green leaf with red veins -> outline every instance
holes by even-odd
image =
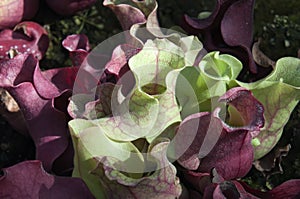
[[[139,87],[142,88],[147,85],[151,84],[156,85],[166,86],[165,78],[170,71],[181,68],[185,66],[184,57],[184,52],[181,48],[170,41],[166,39],[157,39],[153,40],[148,40],[143,48],[139,53],[132,57],[129,61],[129,66],[131,70],[135,75],[138,80],[137,82]],[[152,90],[152,93],[157,93],[156,90]],[[155,89],[158,87],[153,87]]]
[[[176,83],[176,96],[181,107],[182,107],[181,113],[182,119],[192,114],[199,112],[208,111],[212,111],[218,103],[216,103],[212,100],[221,96],[226,92],[228,85],[232,84],[241,70],[242,66],[241,62],[231,55],[223,54],[220,55],[219,52],[211,52],[204,56],[200,63],[199,62],[199,67],[186,67],[181,70],[177,78]]]
[[[183,49],[185,56],[184,54],[185,64],[187,66],[192,66],[194,65],[196,60],[199,55],[200,51],[203,49],[203,45],[196,36],[187,36],[187,37],[183,37],[179,39],[178,45]]]
[[[71,134],[74,150],[74,167],[72,176],[75,177],[79,177],[85,182],[92,194],[98,198],[104,198],[105,196],[105,189],[102,185],[101,183],[96,176],[90,175],[90,170],[91,170],[97,166],[97,162],[93,159],[93,155],[83,146],[80,140],[80,133],[85,129],[90,128],[94,126],[94,124],[89,121],[81,119],[75,119],[69,122],[70,135]]]
[[[117,96],[112,97],[112,107],[113,117],[109,117],[98,119],[100,120],[95,121],[99,127],[109,138],[120,141],[132,141],[141,138],[146,138],[150,144],[151,142],[170,125],[176,122],[181,121],[179,111],[175,97],[172,91],[168,90],[164,91],[163,94],[151,96],[137,88],[128,99],[126,98],[122,103],[118,104],[117,99],[119,99],[120,92],[116,91]]]
[[[148,142],[151,142],[170,125],[181,120],[179,110],[174,93],[174,75],[167,75],[175,70],[184,66],[183,50],[178,46],[171,42],[165,39],[160,40],[149,41],[145,48],[136,55],[130,59],[130,65],[133,69],[134,76],[137,83],[136,87],[125,97],[122,92],[122,86],[114,90],[111,99],[112,117],[108,117],[97,120],[97,124],[101,130],[111,139],[121,141],[132,141],[141,138],[146,138]],[[193,48],[193,40],[185,45],[186,51]],[[155,65],[151,64],[155,58]],[[121,79],[121,82],[128,82],[124,80]],[[122,78],[126,79],[126,74]],[[174,49],[177,53],[173,53]]]
[[[96,119],[111,115],[111,97],[114,90],[116,86],[114,84],[108,83],[104,83],[106,84],[101,84],[97,89],[96,93],[88,94],[79,94],[73,95],[68,106],[68,112],[72,118],[92,119]],[[100,97],[96,101],[95,99],[95,95]]]
[[[68,112],[72,118],[86,118],[83,116],[86,109],[87,103],[88,103],[93,100],[93,96],[89,94],[77,94],[73,96],[72,96],[70,100],[70,102],[67,108],[68,110]]]
[[[152,128],[150,132],[146,137],[147,141],[150,143],[158,136],[169,126],[175,123],[180,122],[181,122],[180,111],[175,98],[174,91],[168,90],[163,93],[165,94],[159,95],[155,98],[158,99],[159,103],[159,112],[156,118],[155,123],[153,129]]]
[[[161,139],[154,142],[148,147],[148,153],[143,156],[131,142],[120,142],[109,139],[92,121],[77,119],[73,119],[69,124],[75,150],[74,167],[73,176],[82,178],[96,198],[102,199],[105,198],[157,198],[157,196],[164,198],[174,198],[179,196],[181,192],[181,188],[179,180],[176,176],[176,170],[174,166],[170,164],[166,156],[166,150],[169,142]],[[152,174],[146,171],[154,171]]]
[[[210,111],[211,105],[205,106],[204,105],[206,101],[212,99],[210,98],[215,97],[209,93],[207,82],[202,78],[199,68],[191,66],[192,67],[186,67],[182,69],[177,77],[176,82],[176,91],[175,91],[178,102],[181,108],[181,118],[185,118],[189,115],[200,112],[206,111]],[[223,93],[225,92],[226,88],[224,83],[219,85],[223,87]]]
[[[95,121],[99,127],[109,138],[120,141],[132,141],[140,138],[144,138],[152,132],[155,124],[155,120],[158,116],[159,112],[159,101],[155,97],[151,96],[146,93],[141,91],[139,88],[133,91],[131,96],[127,98],[119,104],[118,101],[120,93],[121,92],[115,91],[116,97],[113,93],[112,102],[112,107],[113,117],[109,117],[98,119],[100,120]]]
[[[204,76],[215,80],[224,81],[229,84],[230,80],[235,80],[242,69],[242,64],[239,60],[232,56],[228,54],[222,54],[220,55],[218,51],[214,51],[209,53],[203,58],[199,64],[199,67]]]
[[[108,189],[106,190],[114,190],[112,191],[108,191],[107,196],[109,198],[115,199],[128,198],[148,198],[167,199],[171,199],[179,197],[182,191],[179,181],[179,179],[176,175],[176,167],[170,164],[166,156],[166,152],[169,142],[169,141],[161,139],[150,145],[148,153],[148,160],[155,162],[157,168],[152,174],[148,174],[138,178],[133,178],[125,174],[106,165],[111,165],[113,161],[112,159],[106,157],[101,160],[103,164],[99,164],[97,168],[92,171],[93,175],[97,175],[102,178],[102,182]]]
[[[250,84],[242,83],[237,81],[237,83],[246,88],[250,89],[255,97],[262,103],[265,109],[264,118],[265,116],[265,125],[256,139],[259,144],[255,146],[255,159],[259,159],[268,153],[275,146],[282,134],[284,127],[288,121],[292,111],[298,103],[300,98],[300,76],[298,75],[300,71],[300,59],[290,57],[286,57],[278,60],[276,64],[275,70],[267,77],[257,82]]]
[[[270,151],[276,144],[279,140],[282,134],[284,127],[288,121],[291,113],[299,101],[297,98],[299,99],[300,94],[299,89],[297,90],[283,83],[280,82],[276,83],[272,83],[267,86],[263,88],[259,88],[252,90],[253,94],[262,102],[266,110],[264,116],[266,120],[266,124],[257,137],[260,141],[260,145],[256,146],[255,151],[255,158],[258,159],[262,157]],[[271,94],[265,94],[269,92]]]
[[[80,119],[75,119],[71,121],[70,120],[69,125],[75,151],[73,176],[82,178],[85,182],[89,188],[92,193],[98,198],[102,198],[106,195],[105,190],[98,177],[94,175],[91,175],[91,171],[96,168],[99,163],[99,157],[107,157],[115,159],[119,161],[121,165],[117,165],[114,167],[120,168],[123,162],[129,158],[131,154],[135,154],[135,160],[140,160],[135,162],[140,164],[138,165],[143,165],[143,158],[134,145],[130,142],[117,142],[112,140],[108,138],[94,122],[86,120]],[[130,168],[125,167],[126,170],[130,170]]]
[[[189,52],[192,53],[188,56],[193,57],[192,63],[196,58],[195,51],[200,51],[202,47],[201,43],[193,37],[187,37],[180,40],[176,44],[166,39],[157,39],[152,41],[148,40],[143,49],[129,60],[129,66],[135,76],[138,88],[157,99],[159,103],[159,115],[155,118],[151,119],[155,121],[155,125],[151,131],[151,132],[147,134],[146,139],[150,142],[154,140],[162,131],[170,125],[181,120],[179,109],[175,96],[175,83],[179,70],[184,67],[187,63],[185,63],[184,55]]]

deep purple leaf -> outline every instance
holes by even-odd
[[[186,187],[189,189],[193,188],[195,190],[199,191],[200,193],[204,193],[204,191],[209,184],[211,184],[211,177],[209,173],[204,173],[196,172],[188,170],[184,171],[182,171],[184,181],[187,182],[189,186]]]
[[[6,59],[10,58],[9,53],[12,49],[18,54],[33,54],[37,59],[41,59],[45,54],[47,50],[49,45],[49,41],[46,30],[38,24],[33,22],[23,22],[15,26],[14,30],[3,30],[0,34],[0,59]]]
[[[217,185],[215,184],[209,184],[205,189],[204,194],[203,192],[203,197],[201,198],[206,199],[212,199],[213,197],[213,193]]]
[[[141,49],[133,45],[127,44],[121,44],[114,49],[110,60],[109,60],[105,66],[105,72],[106,76],[105,81],[110,82],[110,78],[111,79],[115,80],[111,83],[116,83],[122,85],[122,92],[125,96],[131,91],[135,84],[135,78],[133,74],[128,65],[128,62],[131,57],[138,53]]]
[[[97,2],[95,1],[97,0],[46,0],[47,3],[50,8],[58,14],[65,16],[68,15],[72,15],[79,11],[81,11],[90,7]]]
[[[259,190],[255,190],[242,181],[238,181],[234,180],[230,181],[225,180],[219,175],[215,169],[213,169],[211,177],[208,173],[195,172],[193,171],[183,171],[184,181],[188,186],[186,186],[189,192],[195,190],[203,194],[203,199],[220,198],[224,199],[227,198],[256,199],[260,198],[265,199],[279,199],[283,198],[288,199],[294,199],[299,198],[300,194],[300,180],[290,180],[276,187],[272,190],[267,192],[263,192]]]
[[[153,38],[158,37],[163,38],[168,37],[168,35],[164,35],[159,25],[159,22],[157,17],[158,5],[157,1],[150,1],[142,0],[138,1],[134,0],[116,1],[108,0],[104,0],[103,5],[108,7],[112,9],[112,10],[116,15],[124,31],[125,30],[130,30],[130,32],[125,32],[127,43],[141,45],[146,42],[149,38]]]
[[[217,199],[230,198],[241,198],[241,195],[233,183],[229,181],[225,181],[221,183],[215,188],[215,189],[213,193],[213,198]]]
[[[262,39],[260,38],[255,42],[252,47],[252,53],[254,61],[259,65],[265,68],[270,68],[270,67],[274,69],[276,64],[276,62],[272,60],[265,54],[264,53],[260,48],[260,44]]]
[[[211,189],[206,189],[204,195],[210,195],[212,194],[212,197],[210,198],[219,199],[231,198],[248,199],[257,199],[259,198],[255,196],[250,193],[246,192],[244,188],[236,181],[225,181],[216,185],[215,183],[215,188],[212,193],[208,193],[213,190]]]
[[[83,34],[73,34],[75,35],[70,35],[65,39],[64,39],[62,43],[63,47],[69,51],[70,57],[74,66],[80,66],[84,60],[87,56],[89,51],[91,50],[90,48],[89,41],[87,36]]]
[[[22,0],[24,1],[23,16],[23,20],[28,20],[34,17],[39,9],[40,2],[37,0]]]
[[[189,190],[188,195],[189,196],[183,197],[181,194],[180,199],[198,199],[202,198],[202,195],[198,192],[193,190]]]
[[[3,169],[5,175],[0,177],[0,198],[8,198],[12,199],[27,198],[41,198],[45,199],[56,198],[72,198],[76,199],[87,198],[94,198],[83,181],[78,178],[62,177],[52,176],[45,172],[40,161],[26,161],[5,169]]]
[[[282,161],[283,158],[288,155],[290,148],[291,150],[291,145],[289,144],[285,146],[280,146],[276,145],[268,154],[259,159],[255,161],[254,162],[253,164],[257,170],[258,170],[266,175],[272,175],[280,173],[281,175],[283,172],[283,170],[281,165]]]
[[[56,68],[48,70],[42,72],[43,76],[53,83],[58,89],[60,91],[62,91],[72,89],[77,93],[88,93],[98,84],[99,80],[95,79],[90,72],[88,72],[82,68],[76,67],[66,67],[64,68]],[[76,83],[76,87],[75,89],[74,80]],[[79,78],[77,74],[81,74]]]
[[[118,79],[124,74],[129,71],[128,65],[128,61],[133,55],[137,54],[140,50],[140,49],[134,46],[127,44],[122,44],[124,45],[120,45],[115,48],[112,54],[111,60],[107,63],[105,67],[107,71],[111,74],[115,75]]]
[[[261,130],[259,129],[263,127],[264,123],[263,113],[264,111],[263,105],[255,98],[254,97],[250,91],[244,88],[240,87],[235,87],[226,92],[219,100],[221,102],[225,102],[229,105],[233,106],[239,113],[241,117],[244,126],[248,127],[252,132],[252,133]]]
[[[221,22],[221,33],[225,42],[230,46],[242,46],[246,48],[252,45],[252,39],[253,19],[252,21],[253,11],[254,1],[252,0],[240,0],[235,2],[227,9]]]
[[[129,30],[133,24],[141,24],[146,22],[146,17],[143,13],[142,11],[137,8],[130,5],[124,4],[115,5],[112,0],[104,0],[103,5],[106,6],[107,6],[114,12],[118,19],[124,31],[125,30]]]
[[[42,71],[42,75],[48,80],[50,81],[61,91],[74,88],[73,87],[74,81],[75,81],[76,75],[79,69],[78,67],[68,67],[64,68],[56,68],[44,71]]]
[[[1,12],[0,19],[0,29],[10,28],[14,26],[23,20],[27,20],[33,18],[36,13],[38,9],[39,5],[39,0],[6,0],[0,2],[0,14]]]
[[[253,59],[251,51],[252,37],[253,16],[254,0],[218,0],[215,8],[211,15],[207,18],[203,19],[196,19],[185,16],[185,20],[189,26],[193,29],[193,32],[197,32],[201,33],[204,37],[203,42],[206,49],[210,51],[217,50],[223,53],[227,53],[232,54],[238,58],[242,61],[244,65],[248,66],[251,72],[256,73],[257,71],[257,67]]]
[[[259,190],[254,189],[244,182],[242,181],[238,181],[238,182],[242,187],[243,185],[244,190],[249,193],[259,198],[265,198],[267,193],[265,192],[263,192]]]
[[[239,183],[247,192],[252,194],[260,198],[267,199],[296,199],[300,197],[300,179],[293,179],[285,182],[272,189],[271,191],[266,192],[262,192],[258,190],[255,190],[243,182],[239,182]]]
[[[1,117],[9,123],[11,127],[17,131],[18,132],[26,136],[28,136],[28,135],[26,124],[23,115],[20,110],[19,107],[15,101],[9,93],[5,90],[1,88],[0,89],[0,113]]]
[[[64,90],[70,86],[61,87],[59,84],[55,85],[55,81],[51,82],[47,77],[55,77],[55,70],[59,74],[64,71],[75,72],[76,74],[77,70],[57,69],[49,72],[48,76],[44,76],[45,72],[43,74],[38,67],[37,60],[31,55],[18,55],[12,59],[0,61],[0,86],[6,89],[14,97],[23,113],[29,133],[35,144],[37,153],[36,154],[36,158],[42,161],[44,167],[47,171],[51,171],[53,168],[53,162],[63,154],[67,150],[70,140],[67,124],[69,117],[65,111],[58,109],[63,106],[65,110],[68,99],[71,94],[68,90]],[[65,160],[65,166],[71,168],[73,163],[71,157],[67,160]],[[65,78],[65,82],[72,81],[72,78],[68,79],[68,75],[61,75]],[[59,172],[59,167],[54,169]],[[74,74],[69,76],[74,77]]]
[[[223,177],[219,175],[215,169],[213,169],[212,174],[213,175],[212,182],[208,182],[204,190],[200,192],[203,193],[203,198],[206,199],[214,198],[221,199],[230,198],[251,199],[257,199],[259,198],[255,196],[250,193],[247,192],[244,188],[239,182],[234,180],[232,181],[227,181],[222,178]]]
[[[231,127],[219,118],[219,109],[216,109],[213,114],[207,113],[196,113],[186,118],[179,127],[175,139],[177,153],[184,151],[184,154],[179,158],[178,162],[187,169],[194,170],[204,173],[209,173],[214,167],[225,180],[233,179],[245,176],[252,166],[253,156],[253,148],[251,143],[253,131],[256,135],[257,132],[264,124],[262,105],[253,97],[250,91],[242,88],[235,88],[228,91],[225,95],[220,98],[221,101],[225,101],[236,108],[240,113],[245,123],[240,127]],[[185,151],[184,145],[183,143],[189,143],[192,142],[189,148]],[[243,102],[248,105],[241,106]]]

